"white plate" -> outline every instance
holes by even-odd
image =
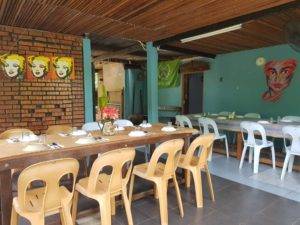
[[[22,149],[25,152],[30,152],[41,151],[48,150],[48,147],[45,145],[41,143],[33,143],[28,145]]]
[[[80,136],[87,135],[87,132],[83,130],[75,130],[77,131],[72,131],[71,134],[73,136]]]
[[[175,130],[177,129],[172,126],[166,126],[164,127],[160,130],[167,132],[172,132],[177,131]]]
[[[124,131],[126,129],[123,127],[116,127],[115,130],[118,131]]]
[[[131,131],[128,135],[131,137],[139,137],[144,136],[147,134],[143,131]]]
[[[38,136],[37,136],[33,134],[30,135],[26,136],[28,135],[23,135],[23,137],[20,137],[19,140],[21,142],[30,142],[39,140]]]
[[[292,120],[284,119],[282,119],[281,122],[285,122],[289,123],[293,121]]]
[[[218,116],[217,119],[224,120],[228,118],[223,116]]]
[[[199,118],[203,117],[203,115],[201,114],[197,114],[195,115],[194,116],[194,117]]]
[[[143,123],[139,125],[140,127],[145,128],[149,128],[153,126],[149,123],[143,124]]]
[[[236,115],[236,118],[241,119],[245,117],[241,115]]]
[[[263,124],[270,124],[270,122],[265,120],[259,120],[258,123]]]
[[[210,115],[212,116],[218,116],[218,114],[214,113],[212,114]]]
[[[92,144],[98,142],[92,137],[83,137],[81,138],[80,138],[74,143],[79,144]]]

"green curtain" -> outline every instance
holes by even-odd
[[[107,105],[109,101],[109,100],[105,86],[103,84],[99,84],[98,91],[98,100],[99,108],[101,109]]]
[[[158,75],[158,84],[159,88],[165,88],[174,87],[178,87],[180,84],[180,78],[179,74],[180,60],[173,60],[171,61],[163,61],[159,62],[158,67],[159,74]]]

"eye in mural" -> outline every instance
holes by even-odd
[[[45,56],[29,56],[28,59],[28,67],[29,65],[28,77],[42,78],[48,75],[50,68],[50,58]]]
[[[69,57],[54,57],[53,60],[53,65],[55,69],[55,73],[57,77],[61,79],[65,79],[65,78],[69,77],[73,78],[74,74],[74,62],[73,58]]]
[[[23,76],[24,71],[25,67],[25,59],[24,57],[17,54],[5,54],[7,55],[0,56],[0,61],[1,67],[5,74],[7,76],[10,78],[22,78]]]
[[[274,102],[278,101],[281,97],[283,93],[283,92],[289,85],[292,79],[294,71],[295,71],[297,64],[296,60],[292,59],[288,59],[288,60],[277,61],[273,60],[266,63],[264,67],[264,71],[268,88],[269,89],[265,92],[264,92],[262,96],[263,100],[267,101]]]

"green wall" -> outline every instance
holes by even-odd
[[[266,102],[262,100],[261,96],[267,89],[263,67],[256,66],[255,62],[258,57],[264,57],[266,61],[293,58],[300,64],[300,53],[296,52],[287,45],[281,45],[272,47],[231,53],[227,54],[219,55],[211,63],[211,69],[204,74],[204,112],[216,113],[222,111],[234,111],[238,114],[244,114],[248,112],[258,112],[265,118],[289,115],[300,115],[299,96],[300,98],[300,65],[298,65],[295,72],[290,86],[285,90],[283,95],[279,101],[275,103]],[[219,80],[223,77],[223,81]]]
[[[180,86],[176,87],[168,88],[159,88],[158,91],[158,105],[161,106],[172,106],[181,107],[181,101],[182,97],[181,96],[182,92],[181,83]],[[162,117],[170,117],[175,116],[181,112],[167,111],[159,111],[159,116]]]

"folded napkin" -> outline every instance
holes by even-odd
[[[83,130],[78,130],[74,131],[70,134],[73,136],[80,136],[87,135],[87,132]]]
[[[166,126],[161,129],[161,130],[165,132],[172,132],[177,131],[175,130],[177,129],[172,126]]]
[[[149,128],[153,126],[149,123],[143,123],[139,125],[140,127],[145,128]]]
[[[147,134],[143,131],[135,130],[137,131],[131,131],[128,135],[131,137],[139,137],[144,136]]]

